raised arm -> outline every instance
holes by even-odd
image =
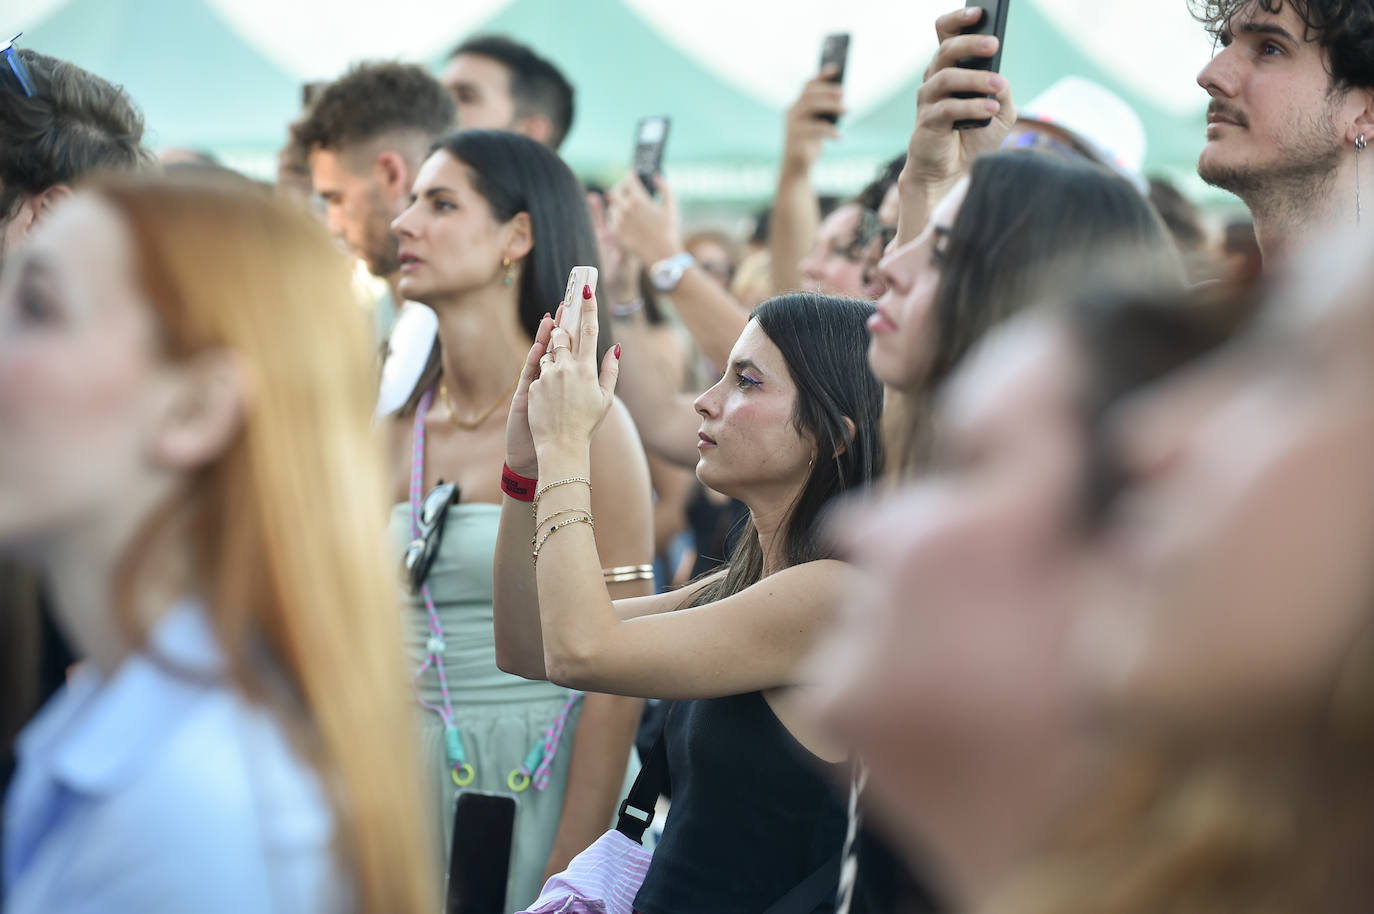
[[[839,67],[832,65],[807,82],[797,100],[788,110],[785,122],[784,147],[771,221],[769,243],[773,294],[800,289],[802,280],[800,266],[815,241],[821,218],[818,199],[812,183],[811,173],[821,153],[825,140],[837,138],[839,133],[833,123],[820,116],[844,114],[841,85],[832,81]]]
[[[977,7],[965,7],[936,19],[937,39],[941,42],[917,96],[917,120],[909,141],[907,159],[898,179],[899,195],[901,204],[896,245],[913,240],[923,230],[935,205],[963,176],[977,156],[997,149],[1015,124],[1016,114],[1009,84],[1004,77],[984,71],[958,68],[957,61],[972,57],[992,57],[997,51],[997,38],[960,33],[975,23],[982,10]],[[989,127],[956,131],[952,125],[960,119],[980,120],[992,118]],[[964,99],[952,97],[955,92],[977,92],[979,97]]]
[[[545,671],[552,680],[568,686],[622,694],[679,699],[735,694],[792,684],[798,664],[828,622],[849,577],[848,566],[834,561],[813,562],[780,571],[733,597],[699,607],[669,612],[690,599],[690,595],[670,594],[613,603],[602,580],[590,515],[591,500],[585,482],[590,462],[589,438],[612,404],[618,361],[613,351],[599,370],[595,360],[595,300],[584,301],[581,333],[575,342],[556,329],[528,392],[529,424],[545,491],[538,501],[538,558],[535,566]],[[498,616],[508,608],[497,603]]]
[[[642,262],[615,236],[599,199],[592,197],[589,201],[603,264],[602,297],[608,299],[615,324],[615,339],[622,344],[621,377],[618,392],[633,419],[646,450],[681,467],[694,468],[698,457],[696,444],[699,421],[693,406],[693,398],[680,391],[680,378],[664,370],[659,357],[660,349],[646,318],[642,300],[637,302]]]
[[[640,262],[650,265],[685,252],[679,233],[677,204],[671,188],[661,176],[656,179],[661,204],[652,200],[636,176],[630,175],[611,191],[610,226],[616,237]],[[669,293],[680,318],[708,358],[716,365],[726,365],[731,348],[748,321],[748,313],[730,293],[715,282],[698,266],[694,264],[683,272],[677,284]]]

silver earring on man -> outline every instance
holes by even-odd
[[[1367,143],[1364,133],[1357,136],[1354,144],[1355,148],[1355,164],[1357,227],[1361,224],[1361,208],[1359,167],[1360,153],[1367,147]]]

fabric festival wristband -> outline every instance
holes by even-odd
[[[528,478],[514,472],[508,466],[503,464],[503,468],[501,480],[501,491],[514,499],[525,502],[533,502],[537,484],[537,479]]]

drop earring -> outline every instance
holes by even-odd
[[[1367,143],[1364,134],[1359,134],[1354,142],[1355,150],[1356,211],[1357,219],[1357,227],[1360,226],[1362,214],[1361,210],[1360,179],[1359,169],[1360,153],[1365,150]]]
[[[504,285],[509,286],[513,284],[514,280],[514,267],[510,257],[503,258],[502,264],[505,270]]]

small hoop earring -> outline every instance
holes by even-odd
[[[503,259],[502,265],[505,270],[504,285],[509,286],[513,284],[514,280],[514,267],[511,258],[507,257]]]

